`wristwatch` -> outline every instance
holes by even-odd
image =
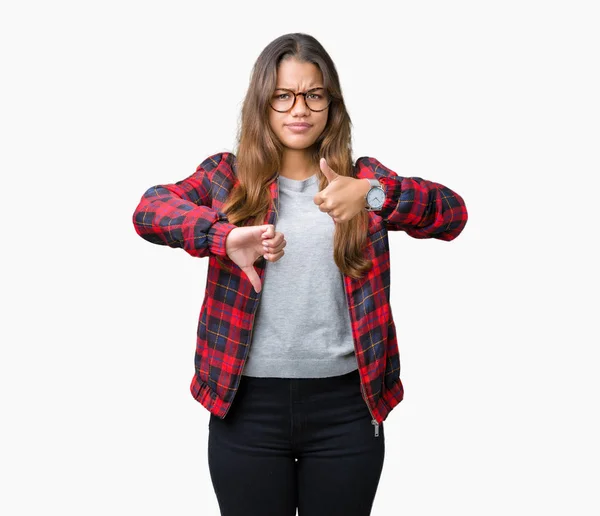
[[[385,199],[385,192],[380,182],[377,179],[367,178],[371,185],[370,189],[365,196],[365,209],[368,211],[376,211],[381,209],[384,203]]]

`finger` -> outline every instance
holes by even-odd
[[[283,233],[279,232],[276,232],[275,236],[272,238],[268,239],[266,238],[262,240],[263,245],[266,245],[271,248],[275,247],[279,245],[284,241],[284,237]]]
[[[283,234],[281,233],[276,233],[275,237],[269,241],[268,242],[270,246],[275,247],[279,246],[286,241]]]
[[[276,252],[278,252],[282,249],[287,245],[287,241],[284,239],[282,239],[282,240],[276,248]]]
[[[286,246],[286,242],[284,241],[279,244],[280,245],[270,247],[267,249],[268,253],[274,254],[278,253]]]
[[[266,238],[273,238],[275,235],[275,226],[272,224],[268,224],[264,226],[263,225],[264,232],[260,235],[263,240]]]
[[[261,289],[261,283],[260,278],[257,273],[253,265],[252,266],[246,267],[242,269],[250,281],[254,289],[257,294]]]
[[[272,243],[272,239],[267,240],[266,238],[262,243],[262,251],[260,251],[264,253],[271,252],[274,248],[275,247]]]
[[[267,254],[268,258],[267,257],[268,261],[274,262],[279,260],[285,253],[282,249],[280,252],[273,253],[269,253]]]
[[[337,178],[337,173],[332,170],[329,166],[325,158],[321,158],[319,164],[320,164],[320,168],[323,173],[326,177],[329,183]]]

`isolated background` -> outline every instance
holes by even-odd
[[[254,61],[271,40],[288,32],[306,32],[318,38],[336,63],[353,126],[355,156],[373,156],[402,176],[418,176],[445,184],[465,197],[471,219],[461,236],[452,242],[412,239],[402,232],[390,233],[392,269],[391,302],[398,333],[405,398],[386,419],[386,460],[373,515],[599,515],[598,332],[597,213],[600,127],[599,18],[592,1],[318,2],[120,2],[6,2],[0,7],[1,81],[2,259],[1,389],[0,512],[7,515],[219,515],[207,465],[207,412],[190,394],[197,319],[203,296],[207,261],[174,249],[149,244],[136,235],[130,218],[143,192],[153,184],[182,180],[209,154],[233,149],[239,113]]]

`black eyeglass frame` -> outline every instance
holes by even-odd
[[[284,88],[278,88],[274,91],[283,91],[291,93],[294,97],[294,101],[289,109],[282,111],[275,109],[272,105],[269,99],[269,106],[277,112],[281,113],[285,113],[291,111],[295,105],[298,95],[304,96],[304,101],[306,105],[309,109],[314,112],[321,112],[328,108],[331,103],[332,99],[330,95],[328,95],[328,104],[324,108],[320,110],[316,110],[311,108],[306,101],[306,95],[317,90],[321,90],[326,91],[325,88],[320,87],[318,88],[313,88],[304,92],[299,92],[297,93],[292,90]]]

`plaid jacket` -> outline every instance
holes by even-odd
[[[190,387],[193,397],[214,415],[224,418],[233,402],[252,340],[253,322],[262,291],[257,294],[243,272],[227,257],[225,244],[228,233],[237,226],[230,223],[221,209],[231,188],[237,183],[235,154],[224,152],[210,156],[199,165],[194,174],[176,183],[153,186],[144,193],[133,215],[135,231],[143,238],[152,243],[182,248],[192,256],[209,258],[206,287],[197,328],[195,371]],[[401,177],[372,157],[360,157],[354,165],[354,178],[376,178],[383,186],[387,198],[381,210],[369,212],[368,241],[364,251],[374,265],[361,280],[343,276],[361,382],[361,391],[377,427],[403,398],[404,391],[400,376],[400,364],[395,326],[389,301],[390,271],[388,230],[401,230],[415,238],[433,238],[449,241],[457,237],[467,223],[467,210],[462,198],[446,186],[417,177]],[[279,202],[278,182],[272,182],[269,187],[272,200],[265,223],[276,225]],[[261,257],[254,265],[264,285],[266,260]],[[233,269],[230,273],[219,266],[216,256],[220,256]]]

